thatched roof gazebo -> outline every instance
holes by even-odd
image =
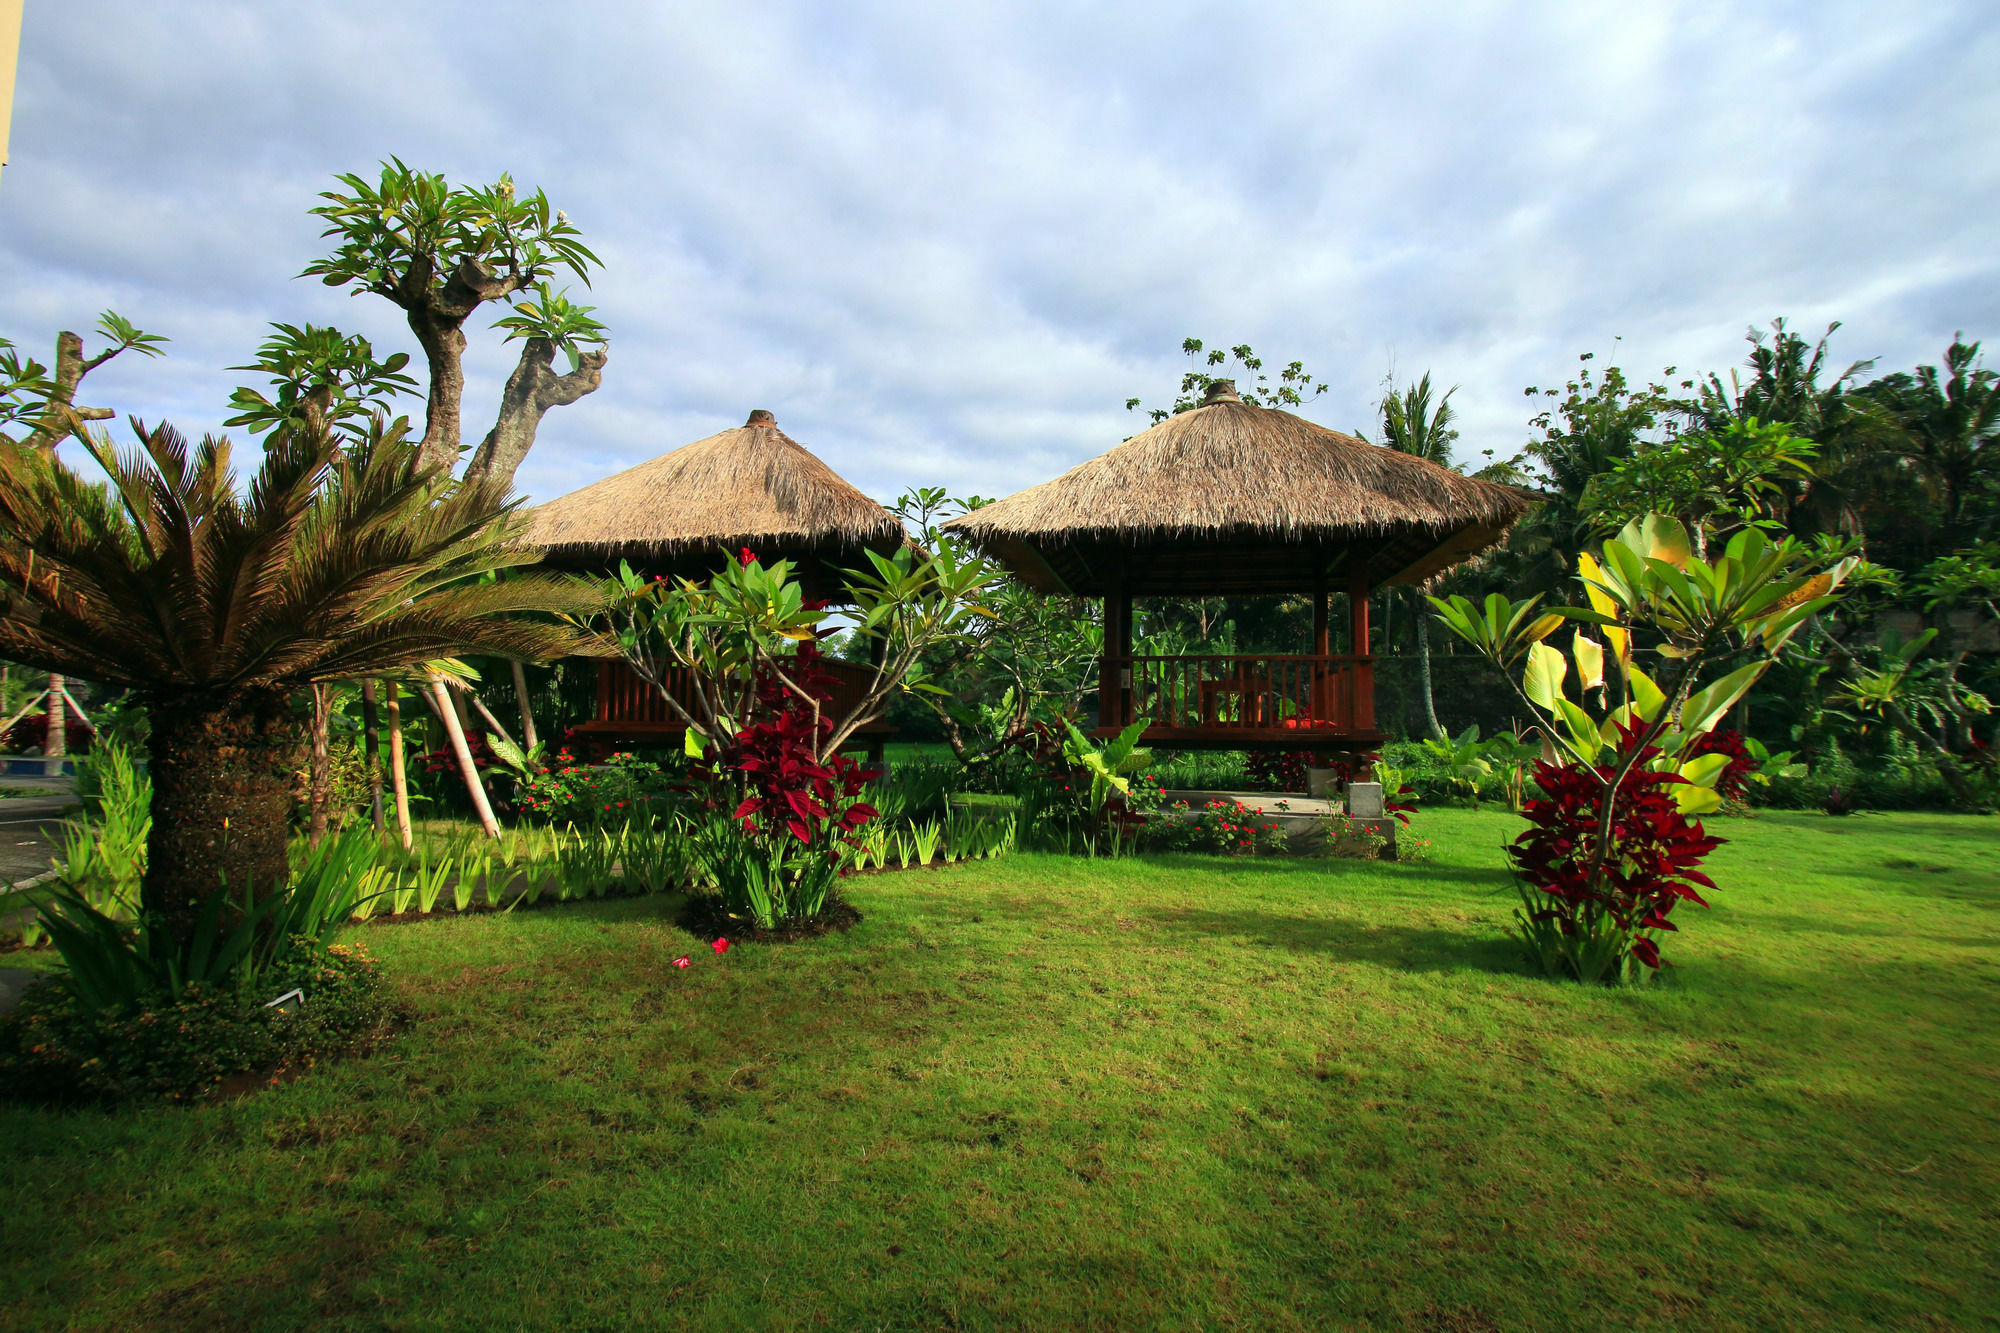
[[[608,572],[624,561],[645,574],[705,578],[742,547],[769,561],[791,559],[808,598],[841,601],[842,570],[867,566],[864,550],[891,553],[908,539],[901,521],[780,430],[771,411],[755,410],[743,425],[691,443],[533,509],[526,542],[544,549],[549,564],[591,572]],[[596,717],[578,729],[598,749],[624,744],[671,743],[681,730],[667,703],[622,661],[600,661]],[[829,661],[837,707],[852,690],[865,689],[863,670]],[[890,728],[880,723],[862,729],[857,740],[876,754]]]
[[[548,563],[591,570],[613,567],[622,559],[650,573],[699,577],[713,571],[725,554],[747,547],[768,561],[786,557],[796,562],[810,596],[838,596],[840,569],[864,564],[863,549],[890,553],[907,539],[901,522],[782,431],[769,411],[755,410],[744,425],[698,440],[535,508],[526,541],[545,550]]]
[[[1142,715],[1155,719],[1147,740],[1183,747],[1337,749],[1376,744],[1367,596],[1382,585],[1421,583],[1497,542],[1535,499],[1529,492],[1461,475],[1421,458],[1364,442],[1286,412],[1244,404],[1230,381],[1216,381],[1199,407],[1177,414],[1056,478],[961,516],[947,525],[1042,591],[1105,598],[1106,655],[1100,673],[1100,731],[1111,731]],[[1133,596],[1307,595],[1315,599],[1314,641],[1306,654],[1136,659],[1130,652]],[[1327,615],[1329,589],[1350,595],[1349,653],[1333,656]]]

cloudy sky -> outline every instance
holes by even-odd
[[[1745,326],[1782,314],[1813,330],[1839,318],[1839,359],[1935,360],[1954,330],[1999,336],[2000,34],[1988,3],[1619,3],[1195,5],[881,4],[227,4],[28,0],[10,157],[0,188],[0,334],[40,348],[109,307],[174,341],[160,362],[125,357],[93,376],[85,401],[210,429],[269,320],[333,322],[386,348],[416,349],[391,306],[293,278],[318,253],[315,192],[390,155],[471,183],[508,171],[567,211],[605,262],[590,297],[614,335],[603,389],[549,416],[519,481],[545,499],[771,408],[787,431],[877,497],[920,483],[1000,495],[1054,475],[1136,430],[1125,398],[1171,399],[1188,334],[1305,364],[1333,386],[1306,414],[1344,430],[1366,425],[1386,373],[1457,383],[1465,453],[1514,451],[1527,437],[1524,385],[1556,382],[1590,349],[1637,370],[1726,368],[1740,360]],[[468,443],[485,431],[511,356],[481,319],[471,329]]]

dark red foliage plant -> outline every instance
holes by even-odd
[[[806,694],[789,689],[772,666],[759,666],[754,683],[757,706],[750,722],[711,750],[690,772],[712,822],[699,840],[706,865],[729,913],[767,929],[816,917],[826,908],[833,884],[843,871],[857,830],[878,812],[857,796],[879,773],[837,753],[821,761],[818,748],[834,727],[825,710],[834,679],[818,668],[821,654],[816,642],[803,642],[783,670]]]
[[[1715,730],[1692,738],[1684,748],[1681,756],[1684,762],[1708,754],[1724,754],[1730,762],[1713,784],[1715,792],[1726,801],[1741,801],[1746,797],[1753,777],[1758,771],[1759,766],[1741,735],[1735,731]]]
[[[1607,848],[1598,864],[1601,818],[1614,767],[1537,762],[1533,778],[1542,795],[1524,802],[1529,827],[1508,850],[1521,885],[1523,904],[1515,916],[1532,954],[1547,974],[1572,976],[1584,982],[1615,982],[1627,974],[1636,980],[1663,965],[1655,935],[1677,929],[1670,916],[1682,901],[1707,906],[1697,889],[1715,887],[1698,866],[1722,842],[1680,812],[1672,788],[1687,781],[1676,774],[1653,772],[1643,766],[1659,752],[1649,746],[1616,790]]]

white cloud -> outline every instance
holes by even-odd
[[[208,428],[269,319],[336,321],[387,346],[410,346],[394,310],[291,278],[319,247],[307,209],[333,176],[391,154],[474,181],[507,169],[569,210],[607,263],[591,294],[615,335],[604,389],[548,418],[521,482],[548,497],[770,407],[790,431],[873,494],[933,482],[994,495],[1047,478],[1131,432],[1126,396],[1170,397],[1183,335],[1254,344],[1271,362],[1298,357],[1334,386],[1308,413],[1343,429],[1363,424],[1386,370],[1459,384],[1465,446],[1511,450],[1526,437],[1523,385],[1559,380],[1581,351],[1611,349],[1636,372],[1733,364],[1745,325],[1789,313],[1802,328],[1845,319],[1836,353],[1901,365],[1936,356],[1953,330],[1993,331],[2000,287],[1989,222],[2000,193],[1992,70],[2000,45],[1976,3],[1894,13],[1853,5],[1273,6],[793,6],[661,7],[183,5],[167,11],[84,0],[29,8],[11,164],[0,186],[0,333],[38,344],[109,305],[176,340],[166,361],[106,367],[85,396],[148,417]],[[474,438],[512,357],[475,332],[468,416]]]

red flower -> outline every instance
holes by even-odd
[[[691,959],[687,956],[682,956],[674,959],[674,966],[681,968],[688,968],[691,964]]]
[[[746,566],[751,563],[755,562],[757,558],[747,546],[740,549],[740,564]]]
[[[712,947],[715,953],[719,955],[726,952],[730,946],[729,941],[725,938],[719,938],[713,942]]]

